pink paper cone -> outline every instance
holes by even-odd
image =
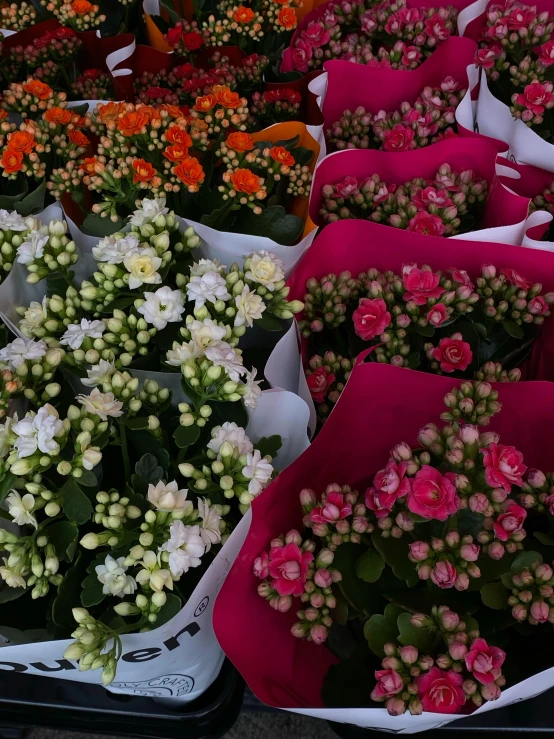
[[[428,264],[434,269],[443,270],[454,267],[466,270],[472,279],[479,276],[482,264],[491,263],[499,269],[508,268],[515,270],[529,280],[542,283],[544,293],[554,291],[554,253],[503,244],[440,238],[422,235],[360,220],[349,220],[330,224],[319,234],[296,268],[288,283],[291,289],[289,299],[304,299],[306,280],[311,277],[319,278],[330,273],[338,274],[347,270],[356,275],[373,267],[381,271],[392,270],[398,273],[403,264],[416,261],[419,265]],[[554,380],[554,316],[550,316],[534,344],[531,356],[522,367],[524,380]]]
[[[253,561],[268,545],[272,538],[293,528],[302,529],[302,514],[298,498],[301,488],[308,487],[320,494],[328,483],[350,484],[363,491],[378,470],[385,466],[392,446],[402,441],[415,446],[418,431],[426,422],[437,422],[443,409],[442,397],[460,381],[377,364],[366,364],[356,367],[339,402],[313,444],[253,502],[251,527],[245,542],[217,598],[214,613],[214,628],[219,643],[259,699],[272,706],[295,708],[322,707],[320,692],[327,669],[335,660],[327,649],[293,637],[289,630],[295,619],[295,607],[287,614],[276,613],[256,592],[257,581],[252,572]],[[493,419],[490,429],[500,432],[502,443],[515,445],[523,453],[526,465],[550,469],[554,451],[554,437],[543,432],[551,423],[551,410],[554,406],[554,384],[545,383],[498,384],[503,411]]]
[[[310,202],[310,215],[315,224],[324,225],[320,216],[321,190],[324,184],[335,184],[352,175],[360,182],[375,173],[388,184],[401,184],[410,179],[417,177],[432,178],[442,163],[446,163],[458,171],[472,169],[489,183],[489,193],[484,210],[482,227],[489,228],[515,224],[524,220],[528,210],[529,199],[514,194],[502,186],[495,174],[496,146],[483,138],[469,138],[461,137],[435,143],[429,147],[403,152],[389,152],[377,150],[346,150],[334,153],[324,158],[315,171]]]
[[[326,62],[324,68],[328,75],[328,84],[322,110],[327,128],[340,118],[345,109],[353,110],[358,106],[364,106],[367,111],[376,114],[381,110],[392,112],[399,109],[402,102],[413,104],[425,86],[439,87],[446,77],[451,76],[464,88],[468,89],[467,66],[473,63],[477,45],[469,39],[452,37],[439,46],[437,50],[416,69],[411,71],[394,70],[381,67],[374,67],[338,60]]]

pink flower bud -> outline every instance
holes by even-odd
[[[406,709],[405,702],[401,699],[396,697],[392,697],[387,700],[385,705],[389,714],[393,716],[398,716],[404,714]]]
[[[531,487],[535,489],[539,489],[543,487],[546,483],[546,477],[543,472],[537,469],[529,469],[527,472],[525,477],[527,482]]]
[[[318,569],[315,573],[314,577],[314,581],[317,586],[323,588],[327,588],[331,586],[332,582],[332,576],[328,569]]]
[[[533,599],[533,593],[529,590],[523,590],[519,592],[519,597],[520,601],[527,604],[527,603],[531,603]]]
[[[391,670],[398,670],[402,668],[402,663],[397,657],[393,656],[387,656],[382,660],[381,664],[384,669]]]
[[[311,639],[315,644],[320,645],[326,641],[328,635],[328,631],[327,627],[322,624],[316,624],[311,627],[310,631],[310,635]]]
[[[304,613],[305,617],[305,621],[306,620],[310,622],[313,622],[319,619],[320,614],[318,608],[309,607],[307,608],[306,608]]]
[[[396,517],[395,521],[398,526],[402,531],[407,532],[411,531],[415,528],[415,524],[409,512],[405,511],[401,511]]]
[[[449,653],[453,660],[458,661],[463,659],[468,651],[466,646],[462,642],[456,641],[449,646]]]
[[[274,592],[269,582],[263,582],[258,585],[257,591],[260,596],[266,598],[268,597]]]
[[[391,454],[395,460],[399,462],[403,461],[407,461],[412,458],[412,451],[409,445],[403,442],[395,446],[391,452]]]
[[[312,607],[317,609],[322,608],[325,603],[325,596],[319,592],[315,592],[310,595],[310,604]]]
[[[317,556],[316,563],[316,567],[320,568],[325,567],[332,564],[335,555],[331,550],[327,549],[322,549]]]
[[[547,564],[539,564],[535,570],[534,574],[536,582],[546,582],[551,579],[554,573],[551,567]]]
[[[268,565],[269,563],[269,557],[267,553],[263,552],[260,556],[255,559],[253,566],[253,571],[254,575],[260,579],[264,579],[268,577],[269,573]]]
[[[384,653],[387,657],[392,656],[396,656],[397,652],[397,648],[395,644],[393,643],[388,642],[384,644],[383,649]]]
[[[430,551],[429,545],[426,542],[420,541],[410,543],[409,548],[409,556],[410,560],[415,562],[419,562],[423,561],[428,558]]]
[[[410,665],[416,662],[418,658],[418,651],[416,647],[407,645],[400,648],[399,652],[401,660],[406,664]]]
[[[508,496],[508,492],[503,488],[498,488],[491,491],[491,498],[493,502],[498,503],[504,502]]]
[[[454,612],[447,608],[444,609],[440,615],[440,620],[443,627],[446,631],[454,631],[458,627],[460,620],[458,614]]]
[[[459,591],[466,590],[469,586],[469,577],[467,573],[462,572],[458,574],[454,583],[454,587]]]
[[[475,444],[479,441],[480,434],[479,427],[472,425],[466,425],[461,428],[459,433],[459,437],[463,443],[468,445]]]
[[[543,601],[536,601],[532,603],[530,610],[530,615],[539,623],[545,623],[548,619],[549,613],[549,609],[548,605]]]
[[[512,609],[512,615],[517,621],[522,622],[526,620],[528,612],[524,605],[520,604],[515,604]]]
[[[460,540],[460,536],[458,532],[454,531],[451,531],[446,534],[445,540],[447,545],[451,548],[455,548],[459,544]]]
[[[310,489],[304,488],[300,493],[300,501],[301,505],[305,512],[309,512],[312,508],[316,506],[317,502],[317,497],[314,491]]]
[[[482,277],[486,279],[491,279],[495,277],[496,277],[496,268],[491,264],[484,264],[481,269]]]
[[[417,664],[421,669],[423,671],[428,671],[434,664],[434,659],[428,655],[424,655],[418,660]]]
[[[438,427],[434,424],[430,423],[425,426],[420,430],[417,438],[419,443],[423,446],[428,447],[432,445],[441,440],[441,436]]]
[[[270,543],[270,550],[276,549],[280,548],[284,546],[284,540],[283,536],[278,538],[274,538]],[[270,551],[270,555],[271,557],[271,553]]]
[[[465,560],[469,562],[477,561],[480,551],[480,547],[476,544],[464,544],[460,549],[460,556]]]
[[[433,551],[437,553],[443,552],[445,548],[445,544],[443,540],[438,538],[433,538],[431,544]]]
[[[423,580],[428,580],[431,576],[432,568],[428,565],[422,565],[417,568],[419,578]]]
[[[285,536],[285,544],[295,544],[299,547],[302,543],[302,538],[299,532],[295,530],[290,530]]]
[[[462,688],[465,694],[471,696],[476,692],[477,688],[477,684],[474,680],[468,679],[462,683]]]
[[[292,603],[292,596],[277,596],[279,597],[272,598],[269,602],[272,608],[282,613],[287,611],[291,609]]]
[[[449,656],[445,654],[440,654],[442,655],[437,656],[436,661],[435,659],[436,664],[440,669],[445,670],[449,669],[451,667],[452,661]]]
[[[489,557],[495,560],[501,560],[505,553],[505,549],[502,543],[497,541],[494,541],[488,546],[487,553]]]
[[[489,501],[486,495],[478,492],[471,495],[469,499],[469,506],[472,511],[476,513],[484,513],[489,509],[490,505]]]
[[[494,683],[489,684],[481,686],[481,694],[487,701],[491,701],[496,700],[500,697],[501,693],[500,687]]]
[[[294,637],[299,638],[304,638],[306,635],[310,625],[300,622],[296,622],[291,628],[291,633]]]

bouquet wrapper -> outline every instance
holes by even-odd
[[[283,246],[266,237],[244,234],[219,231],[193,220],[177,217],[183,228],[193,227],[202,240],[198,252],[201,257],[219,261],[229,267],[233,262],[242,260],[253,251],[268,250],[284,261],[287,277],[315,238],[316,226],[309,217],[308,198],[297,198],[292,201],[290,212],[304,220],[305,225],[301,240],[293,246]],[[322,148],[317,139],[322,136],[321,127],[311,127],[298,122],[285,122],[276,124],[252,135],[255,141],[270,140],[274,142],[300,136],[299,144],[312,150],[314,154],[311,164],[312,171],[322,156]]]
[[[437,418],[443,409],[442,397],[461,381],[383,365],[361,363],[353,372],[338,403],[315,441],[299,459],[279,476],[253,504],[250,530],[218,596],[214,611],[214,628],[219,643],[259,699],[272,706],[328,720],[400,733],[412,733],[442,726],[463,716],[431,713],[391,717],[384,708],[324,708],[321,698],[321,687],[328,668],[336,661],[328,649],[292,637],[289,629],[295,620],[294,608],[287,614],[276,613],[257,593],[257,582],[252,573],[253,561],[274,537],[293,528],[302,528],[302,512],[298,497],[301,489],[306,486],[319,492],[333,481],[363,489],[388,458],[390,450],[400,440],[415,445],[418,431],[424,423]],[[493,421],[491,428],[499,432],[504,442],[516,445],[523,453],[527,464],[534,466],[549,465],[554,451],[554,440],[544,438],[544,424],[549,423],[554,395],[554,385],[547,383],[502,384],[502,411]],[[554,685],[554,667],[504,690],[497,701],[487,703],[471,715],[482,713],[537,695]]]
[[[475,279],[484,263],[492,263],[499,269],[505,267],[514,269],[529,279],[543,284],[545,293],[554,289],[554,255],[545,250],[538,251],[515,244],[498,243],[492,239],[488,241],[480,234],[479,240],[446,239],[416,234],[360,220],[331,223],[318,236],[288,281],[291,299],[304,300],[306,280],[348,270],[354,275],[373,267],[382,271],[390,269],[398,272],[403,264],[413,262],[415,258],[418,264],[428,264],[434,268],[443,270],[453,267],[464,269]],[[309,394],[302,366],[303,353],[301,343],[289,332],[279,343],[268,359],[265,372],[270,384],[284,388],[307,400]],[[554,381],[554,317],[549,317],[536,341],[530,357],[522,367],[523,379]],[[546,214],[537,212],[527,219],[530,226],[527,234],[532,233],[536,218]],[[491,236],[503,229],[490,229],[484,234]],[[315,422],[315,413],[311,417],[311,424]],[[522,228],[521,237],[527,233]]]
[[[338,183],[347,176],[354,176],[360,181],[375,173],[388,183],[400,184],[415,177],[432,178],[441,164],[447,163],[457,171],[471,169],[480,177],[488,181],[489,191],[482,218],[484,230],[501,226],[517,226],[526,220],[528,212],[529,199],[517,195],[503,186],[496,177],[495,168],[497,149],[491,142],[479,137],[459,137],[442,141],[425,148],[402,152],[391,152],[376,150],[344,150],[331,154],[321,161],[315,170],[310,201],[310,216],[317,225],[323,225],[319,213],[322,199],[321,192],[323,185]],[[472,238],[481,238],[484,234],[483,229],[471,233]]]
[[[322,110],[326,130],[343,115],[344,110],[363,106],[369,113],[376,114],[381,110],[392,112],[399,109],[403,102],[414,103],[425,86],[439,87],[445,78],[450,76],[470,92],[467,68],[472,64],[477,47],[474,40],[452,37],[445,42],[415,70],[406,71],[375,67],[338,60],[325,62],[324,69],[327,76],[326,91],[318,102]],[[318,86],[325,83],[318,77]]]

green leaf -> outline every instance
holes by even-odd
[[[77,526],[69,521],[58,521],[46,527],[44,531],[48,536],[50,542],[54,545],[58,559],[68,561],[72,560],[76,550],[76,544],[79,533]]]
[[[409,587],[415,587],[419,582],[419,578],[415,566],[408,560],[409,545],[405,537],[398,539],[382,537],[379,531],[374,531],[372,535],[372,541],[375,548],[381,555],[385,561],[391,568],[395,576],[402,580],[406,581]]]
[[[373,583],[378,581],[385,566],[385,562],[381,555],[374,549],[368,549],[357,561],[355,567],[356,576],[368,583]]]
[[[23,595],[27,592],[27,588],[14,588],[3,586],[0,590],[0,604],[15,600]],[[1,629],[0,633],[2,633]]]
[[[262,318],[254,320],[254,325],[264,330],[269,331],[280,331],[283,329],[283,325],[280,320],[276,317],[270,314],[266,315],[264,314]]]
[[[52,606],[52,619],[55,624],[61,628],[71,630],[75,629],[76,623],[72,614],[72,610],[78,603],[76,595],[79,591],[85,568],[81,556],[81,552],[79,552],[76,562],[66,573],[59,587],[57,595],[53,601]]]
[[[386,608],[384,614],[376,614],[366,621],[364,625],[364,636],[368,643],[369,648],[377,657],[382,658],[385,656],[383,647],[387,643],[397,641],[399,633],[397,622],[398,617],[403,611],[397,607],[390,604]]]
[[[148,417],[139,417],[137,418],[133,418],[126,420],[125,424],[127,428],[133,431],[144,430],[148,429]]]
[[[554,539],[551,535],[541,532],[534,532],[535,538],[542,544],[546,546],[554,546]]]
[[[266,237],[282,245],[290,246],[296,243],[301,236],[304,228],[304,221],[297,216],[290,214],[280,205],[274,205],[264,209],[261,214],[256,214],[250,209],[241,212],[233,228],[234,232]]]
[[[83,607],[88,608],[97,605],[103,601],[106,597],[102,591],[103,587],[98,578],[95,572],[94,574],[90,574],[82,581],[81,585],[82,589],[81,594],[81,603]]]
[[[403,613],[399,615],[397,622],[399,634],[399,642],[405,646],[410,645],[415,646],[421,653],[426,654],[430,653],[432,649],[434,640],[434,631],[426,627],[420,628],[413,625],[410,620],[411,618],[411,613]]]
[[[136,475],[144,479],[148,483],[157,484],[163,476],[163,469],[158,464],[157,458],[152,454],[146,452],[138,461],[135,466],[135,471]]]
[[[92,518],[93,512],[93,507],[88,497],[73,478],[69,478],[61,488],[59,492],[63,502],[62,504],[63,510],[68,519],[80,525],[84,524]]]
[[[0,195],[0,208],[11,210],[17,210],[18,205],[27,194],[28,192],[28,183],[27,178],[23,176],[19,179],[19,175],[17,180],[9,182],[9,187],[12,192],[7,193]]]
[[[240,402],[217,402],[212,406],[214,413],[212,417],[215,425],[216,420],[221,424],[227,422],[233,422],[244,429],[248,424],[248,416],[244,403]]]
[[[524,336],[524,331],[522,327],[514,322],[513,321],[505,320],[501,324],[508,335],[514,338],[518,339],[522,339]]]
[[[17,202],[16,210],[21,216],[25,217],[44,210],[44,205],[46,190],[46,183],[43,182],[34,190]]]
[[[179,15],[175,10],[168,5],[162,0],[160,0],[160,6],[167,14],[170,20],[174,25],[180,20]],[[194,0],[194,5],[195,11],[199,12],[203,5],[203,0]],[[198,11],[196,10],[198,6]]]
[[[542,564],[544,559],[540,553],[532,551],[523,551],[516,557],[511,566],[511,571],[516,574],[520,574],[524,569],[528,569],[533,563]]]
[[[82,470],[82,475],[77,479],[79,480],[78,485],[85,487],[96,487],[98,484],[98,479],[95,474],[92,470]]]
[[[102,218],[99,214],[89,213],[85,218],[80,228],[83,233],[91,236],[100,237],[111,235],[122,229],[124,225],[123,221],[120,217],[115,223],[109,218]]]
[[[433,337],[435,333],[435,328],[428,324],[426,326],[422,326],[418,325],[415,326],[415,330],[420,336],[427,337]]]
[[[298,144],[300,140],[300,135],[298,134],[290,139],[283,140],[279,140],[275,142],[274,146],[280,146],[284,147],[288,151],[292,151]]]
[[[205,213],[200,219],[200,223],[216,230],[225,231],[229,230],[230,219],[234,218],[235,212],[237,209],[232,207],[233,203],[231,199],[217,208],[212,208],[209,213]]]
[[[353,608],[368,615],[374,610],[378,610],[381,601],[379,593],[375,591],[356,575],[355,568],[356,563],[366,549],[361,544],[344,543],[337,548],[333,562],[333,567],[340,571],[342,577],[339,586],[344,596]]]
[[[482,602],[486,606],[495,610],[501,610],[507,607],[508,603],[508,599],[510,592],[506,589],[502,583],[497,581],[483,585],[480,590]]]
[[[45,629],[36,629],[20,630],[12,627],[0,626],[0,635],[9,641],[8,642],[7,646],[32,643],[38,642],[51,641],[51,637]]]
[[[326,707],[357,708],[368,707],[372,705],[368,685],[372,684],[375,669],[379,669],[378,663],[367,649],[362,644],[350,658],[331,665],[325,676],[321,692],[322,698]]]
[[[473,322],[473,326],[481,339],[486,339],[487,337],[487,331],[486,327],[482,324],[477,322]]]
[[[196,442],[200,436],[201,430],[197,425],[187,426],[178,426],[173,435],[176,445],[180,448],[187,448]]]
[[[282,446],[282,439],[280,435],[273,435],[268,437],[263,437],[256,442],[255,443],[255,448],[259,450],[262,457],[269,455],[273,458],[275,457]]]
[[[74,105],[70,102],[68,105],[68,107],[75,115],[84,116],[88,113],[88,103],[83,103],[80,105]]]
[[[167,597],[166,603],[163,606],[158,613],[158,617],[154,625],[155,629],[165,624],[178,614],[182,607],[181,599],[176,594],[166,593]]]
[[[314,152],[306,147],[301,146],[295,148],[292,153],[295,159],[296,164],[300,164],[301,166],[305,166],[309,164],[312,160],[314,156]]]
[[[11,473],[7,473],[0,482],[0,503],[4,500],[12,488],[16,480],[16,476]]]

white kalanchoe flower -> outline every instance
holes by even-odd
[[[12,490],[6,499],[9,514],[12,518],[14,523],[20,526],[31,525],[36,529],[38,525],[35,515],[32,513],[35,503],[35,499],[33,495],[29,493],[22,496],[17,491]]]
[[[63,424],[56,409],[51,404],[44,404],[36,414],[30,412],[23,418],[12,426],[12,430],[17,436],[14,446],[18,460],[30,456],[38,450],[45,454],[54,455],[59,453],[59,444],[55,441],[55,437],[61,435],[63,431]]]
[[[79,324],[69,324],[65,332],[60,339],[60,344],[67,345],[74,351],[80,348],[86,338],[92,338],[94,339],[101,338],[106,328],[104,322],[100,320],[90,320],[83,318]]]
[[[266,459],[261,457],[259,450],[254,450],[253,453],[248,454],[246,466],[242,469],[242,473],[246,478],[250,480],[248,487],[248,491],[251,495],[256,496],[264,490],[270,480],[273,473],[273,467]]]
[[[166,363],[171,366],[180,366],[190,359],[194,359],[200,356],[198,349],[194,343],[191,341],[189,342],[180,344],[176,342],[173,343],[172,349],[167,351],[166,358]]]
[[[190,277],[201,277],[206,274],[210,272],[220,273],[224,269],[224,265],[220,264],[219,262],[206,259],[201,259],[197,262],[193,263],[192,267],[190,267]]]
[[[126,574],[127,569],[124,565],[125,557],[121,557],[117,559],[108,554],[103,565],[99,565],[95,567],[96,574],[99,581],[103,586],[102,593],[105,595],[111,595],[122,598],[123,596],[133,594],[137,588],[137,584],[135,580],[132,576]]]
[[[130,233],[123,237],[118,239],[113,235],[108,236],[100,240],[96,246],[92,248],[92,253],[95,259],[100,262],[105,262],[109,264],[121,264],[129,254],[139,249],[141,243],[136,234]]]
[[[31,263],[37,259],[40,259],[44,254],[44,248],[49,240],[48,234],[43,234],[39,231],[33,231],[28,234],[23,242],[17,249],[17,262],[26,265]]]
[[[250,263],[249,268],[245,274],[245,278],[254,282],[261,284],[271,291],[273,291],[276,283],[285,279],[284,264],[282,260],[278,258],[271,252],[264,250],[252,254],[248,258]]]
[[[29,227],[28,222],[20,215],[14,211],[8,211],[4,209],[0,209],[0,230],[5,231],[15,231],[19,232],[27,230]]]
[[[80,394],[76,396],[76,400],[83,405],[86,411],[91,414],[96,415],[103,421],[107,421],[108,417],[112,417],[116,418],[123,415],[123,403],[115,399],[113,392],[102,393],[96,386],[89,395]]]
[[[243,360],[230,345],[225,342],[220,342],[219,344],[213,345],[207,348],[204,355],[216,366],[221,366],[227,373],[230,379],[235,382],[239,382],[241,374],[245,374],[246,370],[243,365]]]
[[[160,481],[155,486],[149,483],[147,495],[148,500],[157,510],[168,512],[178,510],[184,510],[187,504],[192,502],[187,501],[188,488],[178,489],[177,481],[173,481],[166,484]]]
[[[266,306],[262,298],[250,290],[249,286],[245,285],[241,294],[235,297],[235,301],[237,312],[234,321],[234,326],[241,326],[245,324],[251,328],[254,320],[261,319]]]
[[[169,558],[169,564],[172,575],[177,578],[186,573],[191,568],[198,567],[201,563],[201,558],[206,551],[204,542],[200,534],[200,528],[198,525],[190,526],[185,526],[182,521],[178,520],[173,522],[170,526],[170,539],[161,546],[160,551],[167,551],[170,553]]]
[[[191,340],[195,346],[199,356],[205,353],[206,349],[211,346],[219,346],[222,342],[222,340],[226,333],[226,328],[219,326],[212,319],[204,319],[203,321],[193,320],[187,327],[191,334]]]
[[[221,517],[216,511],[214,507],[209,505],[205,499],[199,498],[197,503],[198,513],[202,521],[200,528],[200,536],[208,553],[212,545],[221,542],[221,531],[220,529]]]
[[[9,588],[22,588],[26,587],[26,582],[20,573],[19,569],[8,567],[8,559],[3,558],[4,566],[0,566],[0,576]]]
[[[22,366],[26,360],[31,360],[40,359],[45,356],[48,348],[45,342],[41,340],[37,342],[29,339],[16,338],[13,342],[0,349],[0,361],[7,363],[10,369],[15,370]]]
[[[159,284],[162,280],[161,276],[157,271],[162,264],[162,260],[151,247],[145,247],[134,250],[124,258],[124,265],[129,273],[129,289],[135,289],[140,287],[144,284]]]
[[[82,465],[85,470],[91,471],[99,464],[102,459],[102,453],[98,447],[91,447],[84,449],[82,457]]]
[[[142,200],[141,207],[138,209],[130,216],[129,221],[130,225],[140,227],[152,221],[159,215],[166,215],[170,212],[166,206],[166,198],[162,196],[155,199],[149,199],[145,198]]]
[[[158,555],[153,551],[149,550],[144,553],[143,560],[137,563],[145,569],[140,570],[136,577],[136,582],[142,585],[147,585],[156,592],[160,592],[165,588],[173,591],[173,579],[170,571],[160,567]]]
[[[98,364],[94,365],[87,370],[88,378],[81,378],[82,384],[88,387],[95,387],[109,381],[115,369],[114,364],[106,360],[101,359]]]
[[[214,427],[211,432],[212,439],[206,446],[216,454],[218,454],[223,443],[228,442],[238,449],[239,455],[250,454],[253,450],[253,446],[244,429],[233,422],[225,422],[220,426]]]
[[[179,290],[173,290],[168,286],[164,286],[153,292],[144,293],[145,303],[137,309],[139,313],[143,315],[146,322],[153,325],[156,329],[161,330],[165,328],[168,323],[179,322],[184,311],[184,294]]]
[[[18,417],[17,413],[14,413],[13,417],[6,417],[4,421],[0,426],[0,459],[6,457],[9,452],[10,452],[15,440],[15,434],[13,433],[12,426],[18,422]]]
[[[46,295],[40,303],[36,301],[32,301],[25,312],[23,317],[20,322],[19,327],[22,333],[26,335],[26,336],[33,335],[34,330],[42,325],[47,320]]]
[[[255,379],[258,370],[254,367],[251,372],[246,371],[245,380],[246,389],[243,398],[245,406],[253,410],[258,406],[258,400],[262,393],[262,391],[259,386],[263,380],[257,381]]]
[[[231,295],[228,293],[225,279],[216,271],[205,272],[202,276],[193,276],[186,287],[188,299],[195,302],[195,308],[201,308],[207,302],[215,303],[219,300],[225,301],[230,299]]]

